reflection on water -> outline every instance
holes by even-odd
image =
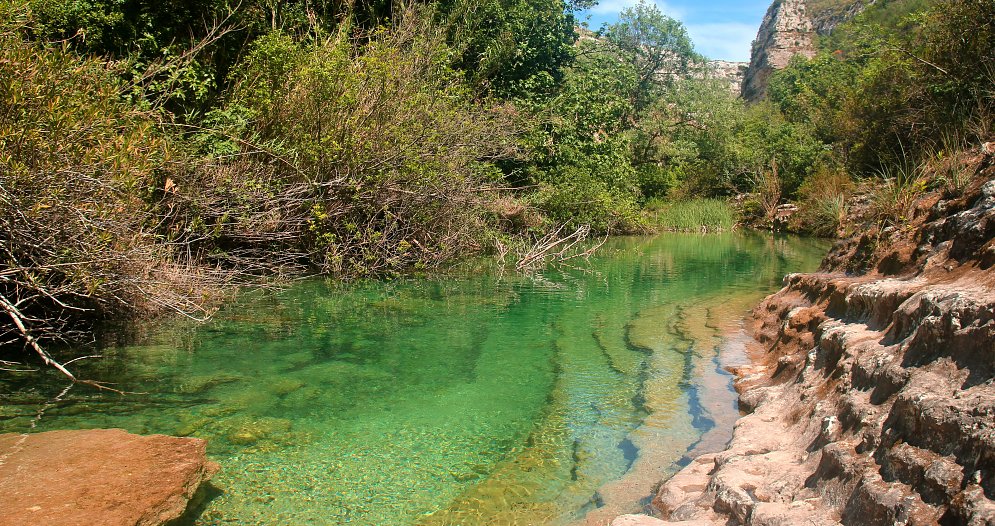
[[[214,483],[225,493],[209,503],[197,524],[563,524],[585,520],[594,525],[612,514],[632,511],[712,423],[693,388],[699,373],[712,365],[720,321],[741,316],[752,302],[777,289],[785,272],[813,270],[826,247],[813,241],[746,234],[679,235],[611,240],[584,268],[554,270],[530,277],[467,270],[442,278],[340,284],[313,280],[278,294],[248,294],[207,325],[166,324],[140,344],[106,349],[103,359],[78,363],[78,373],[140,394],[125,397],[78,388],[46,410],[35,430],[100,427],[207,438],[211,456],[223,466]],[[0,431],[25,431],[42,405],[64,387],[57,377],[5,376],[0,381]]]

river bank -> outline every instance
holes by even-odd
[[[995,185],[991,151],[984,148],[966,163],[976,176],[962,195],[928,194],[916,203],[915,214],[903,228],[873,229],[836,246],[824,262],[821,273],[788,275],[784,288],[753,310],[753,364],[737,369],[741,406],[748,414],[736,422],[733,440],[723,452],[702,455],[662,485],[652,503],[663,520],[640,515],[616,518],[614,525],[708,524],[787,525],[954,524],[995,525],[995,456],[995,274]]]

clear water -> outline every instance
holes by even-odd
[[[784,273],[814,270],[826,246],[816,241],[749,234],[612,239],[588,262],[530,277],[475,268],[438,278],[343,284],[311,280],[279,293],[249,293],[206,325],[175,322],[158,327],[137,344],[105,348],[103,357],[73,364],[82,377],[115,382],[119,389],[139,393],[123,397],[78,386],[53,402],[65,385],[55,376],[5,374],[0,381],[0,432],[103,427],[206,438],[211,457],[223,466],[214,483],[222,493],[207,503],[195,524],[566,524],[607,514],[639,510],[653,483],[674,470],[679,459],[711,423],[695,397],[695,377],[711,364],[720,319],[741,316],[758,298],[779,288]]]

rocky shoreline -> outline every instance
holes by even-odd
[[[979,153],[967,162],[977,177],[961,196],[950,197],[936,191],[917,202],[917,212],[906,226],[879,231],[874,228],[833,248],[820,273],[789,275],[782,290],[766,299],[753,313],[752,364],[736,370],[741,409],[748,413],[736,423],[733,439],[725,451],[700,456],[662,485],[652,503],[660,518],[632,515],[615,518],[613,526],[676,524],[813,525],[921,525],[944,524],[995,525],[995,277],[995,170],[991,153]]]

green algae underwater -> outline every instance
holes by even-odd
[[[56,375],[4,373],[0,380],[0,433],[102,427],[209,439],[209,455],[223,467],[212,483],[221,491],[188,521],[192,524],[316,524],[433,525],[604,523],[602,517],[641,510],[657,481],[676,471],[683,456],[713,423],[697,396],[698,377],[715,368],[722,324],[736,320],[765,295],[777,290],[785,273],[815,270],[827,247],[823,241],[747,233],[611,238],[589,262],[528,276],[478,268],[455,270],[441,277],[347,284],[320,280],[304,282],[280,293],[248,293],[207,324],[163,322],[137,343],[103,348],[101,358],[74,363],[77,373],[137,394],[124,396],[78,387],[53,400],[66,386]]]

